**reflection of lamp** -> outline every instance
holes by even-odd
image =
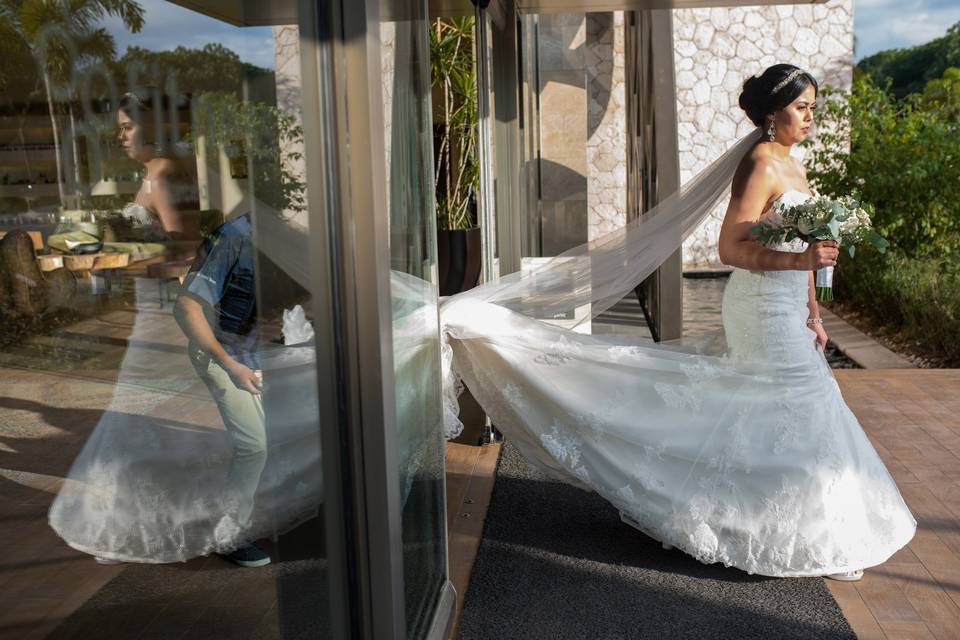
[[[117,182],[112,180],[109,181],[102,179],[91,188],[91,195],[96,196],[104,196],[117,195],[119,191]]]
[[[92,196],[112,196],[127,193],[132,193],[136,191],[136,184],[129,181],[119,181],[111,179],[101,179],[92,187],[90,192]]]

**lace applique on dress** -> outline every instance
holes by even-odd
[[[697,384],[703,383],[731,373],[733,370],[732,366],[721,366],[720,363],[711,361],[701,357],[695,357],[690,359],[692,361],[681,363],[680,368],[691,382]]]
[[[622,362],[634,358],[638,358],[642,355],[642,351],[641,347],[635,346],[615,346],[607,349],[607,352],[613,362]]]
[[[505,398],[510,405],[517,407],[523,404],[523,396],[518,386],[509,382],[503,388],[503,393]]]
[[[560,366],[578,357],[582,354],[582,347],[577,343],[571,340],[562,335],[560,339],[550,345],[549,348],[535,358],[533,361],[551,366]]]
[[[775,418],[774,431],[778,434],[771,451],[776,455],[781,455],[800,446],[805,429],[805,422],[809,419],[807,413],[788,404],[784,403],[782,412]]]
[[[666,405],[672,408],[681,408],[686,407],[691,409],[696,412],[699,411],[702,403],[702,398],[692,386],[684,384],[675,384],[659,382],[654,385],[654,388]]]
[[[541,443],[554,459],[561,463],[565,464],[572,468],[578,465],[580,458],[580,449],[573,437],[566,432],[566,428],[561,425],[554,423],[549,433],[545,433],[541,435]]]
[[[551,432],[542,434],[540,438],[542,445],[556,461],[564,465],[577,477],[586,483],[590,482],[590,476],[586,468],[580,463],[581,457],[581,447],[573,435],[569,433],[569,428],[556,422],[551,426]]]

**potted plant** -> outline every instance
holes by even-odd
[[[434,165],[438,222],[438,266],[440,295],[452,295],[476,286],[481,270],[481,235],[477,219],[476,197],[479,175],[476,143],[478,119],[474,48],[474,17],[458,17],[434,20],[430,32],[434,127]]]

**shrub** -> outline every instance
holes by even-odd
[[[841,260],[838,266],[836,280],[837,298],[856,307],[875,324],[913,344],[916,351],[950,366],[960,366],[960,266],[954,261],[932,258],[911,258],[895,255],[881,255],[869,249],[859,253],[856,260]]]
[[[858,189],[863,199],[876,207],[875,226],[891,243],[891,252],[907,257],[960,258],[960,127],[949,110],[923,106],[920,95],[897,102],[865,75],[856,79],[851,92],[825,91],[819,120],[821,133],[809,177],[821,194],[842,195]]]
[[[851,92],[823,91],[823,107],[818,118],[821,124],[809,177],[820,193],[837,196],[859,191],[862,199],[875,205],[874,225],[892,244],[886,255],[865,247],[854,260],[840,259],[835,284],[838,300],[856,307],[870,322],[914,345],[913,350],[952,366],[960,365],[960,166],[960,136],[955,95],[957,79],[956,69],[947,69],[942,80],[928,82],[924,94],[911,95],[899,101],[864,74],[855,79]]]

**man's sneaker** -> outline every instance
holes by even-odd
[[[247,567],[258,567],[270,564],[271,560],[270,556],[256,544],[250,543],[228,554],[223,554],[223,557],[240,566]]]

